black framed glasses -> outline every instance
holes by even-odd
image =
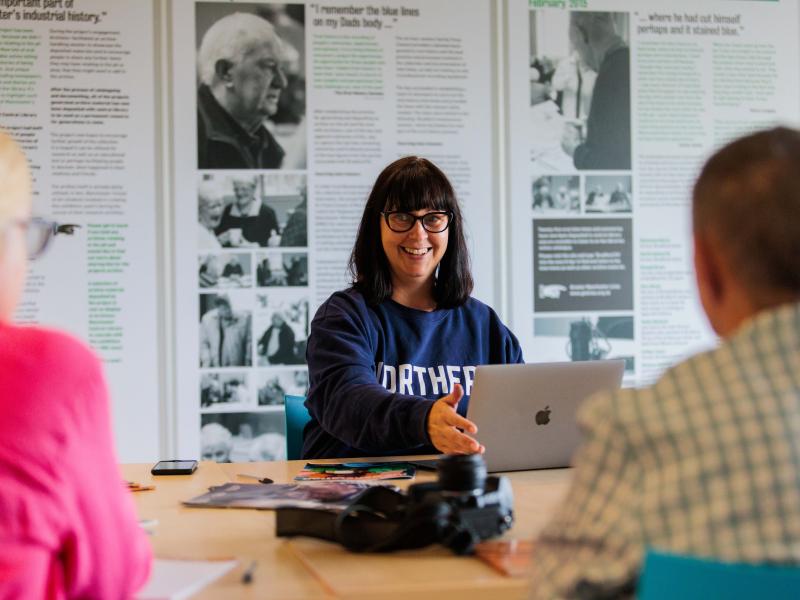
[[[431,233],[439,233],[445,231],[449,226],[453,218],[453,213],[450,211],[437,211],[429,212],[423,215],[416,216],[408,212],[400,211],[381,211],[382,214],[389,229],[395,232],[401,233],[409,231],[415,226],[417,221],[421,222],[424,229]]]
[[[32,217],[28,219],[21,219],[8,222],[6,226],[13,225],[22,228],[25,234],[25,240],[27,256],[29,260],[34,260],[40,257],[46,250],[53,236],[56,234],[58,226],[56,222],[37,217]]]

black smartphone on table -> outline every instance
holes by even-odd
[[[183,475],[192,474],[196,469],[198,464],[197,460],[164,460],[155,464],[151,470],[151,475]]]

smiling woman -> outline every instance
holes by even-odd
[[[432,292],[434,280],[433,274],[447,248],[448,238],[447,228],[453,213],[449,211],[431,211],[423,209],[414,212],[392,211],[383,211],[384,221],[381,235],[384,252],[389,262],[392,281],[392,297],[402,304],[425,310],[435,308],[435,302]]]
[[[353,287],[332,295],[319,309],[311,325],[307,353],[311,386],[306,403],[312,418],[305,430],[303,455],[307,458],[403,454],[483,452],[483,447],[467,433],[477,433],[474,425],[464,417],[476,365],[523,361],[519,343],[491,308],[470,297],[473,285],[461,211],[451,184],[441,170],[425,158],[405,157],[387,166],[379,176],[368,198],[350,261]]]
[[[427,159],[407,156],[387,166],[377,179],[366,205],[351,258],[350,269],[355,285],[373,305],[390,298],[412,308],[430,310],[435,307],[449,308],[463,304],[469,298],[473,285],[460,208],[451,184],[443,172]],[[445,221],[441,216],[442,212],[448,214]],[[438,266],[439,276],[434,276]]]

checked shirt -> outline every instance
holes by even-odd
[[[759,313],[718,348],[695,356],[670,369],[651,387],[598,395],[587,401],[578,416],[586,441],[576,455],[574,479],[564,503],[540,535],[535,552],[532,598],[589,598],[632,596],[645,549],[651,547],[683,554],[754,563],[800,564],[800,303]]]

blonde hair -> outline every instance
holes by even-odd
[[[0,130],[0,223],[19,213],[19,205],[22,204],[28,210],[31,200],[31,179],[27,159],[19,146],[7,132]]]

